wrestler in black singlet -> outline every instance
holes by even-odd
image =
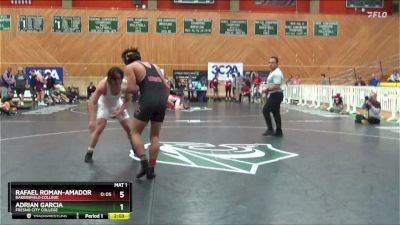
[[[151,67],[149,69],[145,64],[141,63],[144,67],[146,71],[144,79],[138,84],[140,89],[140,95],[138,104],[134,114],[134,117],[139,120],[146,122],[150,120],[156,122],[163,122],[165,115],[167,104],[168,97],[163,80],[159,74],[156,68],[150,63]]]

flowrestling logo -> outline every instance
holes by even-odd
[[[181,142],[161,142],[160,151],[158,156],[157,163],[183,166],[214,170],[225,171],[248,174],[256,174],[258,167],[262,165],[293,157],[298,156],[298,154],[288,152],[275,148],[269,144],[221,144],[217,146],[209,143]],[[133,152],[131,149],[130,157],[136,160],[140,160],[134,156]],[[149,143],[144,146],[148,148],[150,144]]]
[[[377,18],[382,19],[387,18],[388,14],[387,12],[371,11],[369,11],[367,12],[368,18]]]

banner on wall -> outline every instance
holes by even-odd
[[[44,78],[47,79],[47,73],[50,72],[50,74],[54,79],[55,77],[55,83],[57,84],[63,82],[63,67],[27,67],[26,66],[25,71],[28,76],[29,80],[31,79],[30,72],[33,70],[35,72],[39,71],[37,70],[42,70],[43,72]]]
[[[243,75],[243,63],[233,63],[215,62],[209,62],[208,65],[208,80],[212,80],[218,73],[219,79],[220,80],[226,80],[228,76],[232,76],[233,75],[237,76],[238,74]]]

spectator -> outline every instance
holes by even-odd
[[[356,119],[355,122],[357,123],[361,123],[365,125],[368,124],[380,124],[380,117],[381,105],[379,101],[377,99],[377,94],[373,92],[371,92],[370,97],[366,96],[365,98],[365,102],[362,107],[362,108],[367,110],[367,118],[363,115],[359,114],[360,115],[356,115]]]
[[[218,74],[216,74],[213,79],[212,79],[210,83],[210,87],[213,91],[213,100],[216,101],[218,100],[218,82],[219,84],[218,78]]]
[[[261,86],[262,80],[260,76],[257,72],[253,71],[252,74],[252,80],[253,84],[252,91],[251,96],[252,94],[252,102],[254,103],[256,99],[261,99],[260,84]]]
[[[68,86],[65,94],[68,98],[69,99],[69,103],[75,103],[79,102],[79,95],[73,88],[69,87]]]
[[[194,90],[193,92],[194,88],[192,82],[192,80],[190,79],[187,80],[188,97],[189,101],[193,100],[194,98]]]
[[[236,76],[234,73],[232,76],[232,92],[234,100],[236,101],[236,89],[237,85],[236,81],[237,82]]]
[[[301,80],[296,74],[292,82],[294,86],[295,85],[299,85],[301,82]]]
[[[89,99],[94,92],[95,92],[96,88],[93,83],[94,82],[90,82],[89,86],[87,88],[87,100],[89,100]]]
[[[392,82],[399,82],[400,80],[400,75],[398,70],[396,69],[394,70],[393,71],[393,72],[390,76],[387,81]]]
[[[16,94],[19,99],[20,99],[19,103],[22,107],[24,104],[24,95],[26,86],[28,86],[28,83],[26,75],[25,75],[22,67],[20,67],[18,68],[18,72],[15,76],[16,84],[15,83]]]
[[[35,87],[38,94],[38,106],[45,106],[48,105],[44,103],[44,85],[46,81],[43,76],[43,73],[40,69],[36,74],[36,78]]]
[[[14,75],[12,74],[12,70],[10,67],[6,69],[6,70],[2,76],[1,79],[1,94],[2,98],[5,98],[11,95],[9,94],[14,91],[13,90],[15,83]]]
[[[341,113],[343,110],[343,99],[340,93],[336,93],[336,95],[332,97],[333,99],[333,107],[328,111],[332,112]]]
[[[361,77],[358,77],[355,83],[353,84],[356,86],[366,86],[365,80],[364,82]]]
[[[28,78],[29,80],[30,92],[32,100],[32,103],[34,103],[37,96],[36,87],[35,88],[36,84],[36,74],[34,70],[30,70],[30,74]]]
[[[51,96],[53,95],[55,83],[56,82],[55,78],[52,77],[50,72],[47,72],[46,75],[47,75],[46,84],[46,88],[48,92],[48,95]]]
[[[293,83],[293,78],[294,80],[293,75],[291,75],[286,82],[286,85],[292,85]]]
[[[250,89],[250,85],[248,84],[251,82],[243,82],[241,89],[241,93],[239,95],[239,102],[241,102],[242,98],[242,96],[247,96],[248,98],[249,103],[251,103]]]
[[[330,85],[330,81],[329,80],[326,76],[325,74],[321,74],[321,84],[324,85]]]
[[[243,78],[240,73],[238,73],[236,79],[236,90],[237,96],[235,96],[237,102],[238,100],[239,102],[239,97],[243,82],[244,79]]]
[[[370,80],[368,85],[371,86],[375,86],[375,87],[379,85],[380,81],[378,78],[378,76],[374,74],[372,74],[372,79]]]
[[[232,83],[232,79],[228,73],[227,78],[225,82],[226,97],[226,101],[231,100]]]

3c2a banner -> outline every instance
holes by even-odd
[[[30,79],[31,79],[30,75],[30,71],[32,70],[36,72],[36,71],[41,70],[43,71],[44,78],[47,79],[47,72],[50,72],[51,76],[56,79],[55,83],[57,84],[63,82],[63,67],[26,67],[25,70],[27,71],[25,71],[29,78]]]
[[[218,74],[220,80],[226,80],[228,75],[232,76],[233,75],[237,76],[240,73],[241,76],[243,76],[243,63],[225,63],[213,62],[209,62],[208,65],[208,80],[213,80],[214,76]]]

